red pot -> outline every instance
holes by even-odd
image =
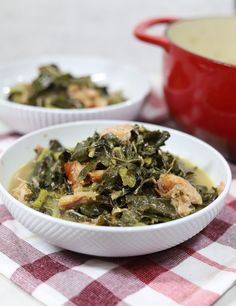
[[[164,94],[171,114],[179,125],[189,132],[204,139],[212,144],[224,153],[226,157],[236,161],[236,33],[236,17],[214,17],[206,18],[186,20],[178,20],[174,18],[158,18],[150,19],[139,24],[135,29],[135,36],[143,41],[160,46],[165,49],[164,58],[163,76],[164,84]],[[151,35],[147,33],[147,29],[154,25],[164,23],[169,25],[163,37]]]

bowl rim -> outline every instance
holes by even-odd
[[[49,131],[71,126],[75,126],[104,123],[113,125],[118,124],[130,123],[133,124],[142,124],[145,126],[154,127],[158,129],[166,130],[174,134],[185,137],[192,141],[194,141],[212,152],[223,163],[227,178],[223,192],[212,203],[200,210],[190,215],[174,220],[168,222],[151,225],[140,226],[134,227],[130,226],[123,227],[99,226],[71,221],[61,219],[44,214],[31,208],[14,198],[0,182],[0,195],[2,194],[17,206],[21,205],[22,209],[36,217],[44,219],[44,221],[50,221],[62,226],[70,226],[77,229],[86,230],[97,232],[103,232],[122,233],[133,232],[135,233],[163,229],[187,223],[195,218],[200,217],[217,206],[220,202],[224,200],[229,191],[232,179],[231,171],[229,165],[223,156],[209,144],[193,136],[178,130],[159,125],[147,123],[139,121],[117,120],[85,120],[87,121],[65,123],[63,124],[59,124],[41,129],[27,134],[15,141],[0,155],[0,164],[3,159],[12,148],[27,139]]]
[[[51,55],[46,55],[38,57],[34,57],[26,59],[16,60],[16,61],[0,65],[0,73],[6,69],[11,69],[15,67],[30,64],[40,65],[40,63],[53,61],[57,62],[69,60],[74,61],[78,60],[93,61],[97,61],[101,63],[118,66],[121,68],[129,69],[134,71],[136,75],[143,78],[143,86],[142,92],[135,98],[129,98],[123,102],[117,104],[100,107],[91,108],[75,109],[71,109],[49,108],[29,105],[19,104],[15,102],[6,99],[0,96],[0,104],[15,109],[20,109],[26,111],[34,111],[42,113],[70,114],[73,113],[79,114],[92,113],[103,112],[111,110],[112,111],[120,109],[136,104],[145,99],[151,90],[151,82],[144,72],[137,66],[131,65],[128,63],[116,61],[110,58],[94,56],[76,54],[69,54],[63,55],[53,54]],[[1,92],[4,87],[0,86]]]

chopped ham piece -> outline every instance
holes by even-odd
[[[125,124],[121,125],[117,125],[109,128],[104,129],[100,134],[102,136],[108,134],[112,134],[119,138],[121,141],[128,142],[131,136],[131,131],[133,128],[133,126],[129,124]]]
[[[194,187],[185,179],[175,175],[171,174],[162,174],[157,182],[156,191],[162,196],[170,198],[172,203],[175,207],[177,212],[181,217],[189,214],[194,211],[194,209],[191,204],[200,205],[202,204],[202,197]]]
[[[31,192],[26,182],[21,182],[18,187],[14,189],[12,193],[13,193],[14,197],[20,201],[21,202],[26,203],[25,198],[26,195],[31,194]]]
[[[102,181],[102,178],[105,171],[103,170],[96,170],[94,171],[88,173],[90,174],[88,174],[90,179],[91,179],[92,182],[98,182],[98,183]]]
[[[79,192],[72,195],[66,195],[60,198],[58,204],[59,208],[62,209],[70,209],[74,208],[79,205],[88,203],[91,200],[95,200],[97,193],[95,192],[90,191],[86,192]]]
[[[73,189],[77,188],[80,184],[78,177],[81,171],[84,167],[84,165],[82,165],[77,161],[68,161],[64,166],[64,170],[69,182],[72,186]]]

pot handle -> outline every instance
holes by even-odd
[[[134,30],[134,35],[139,39],[146,42],[153,44],[158,45],[165,49],[167,51],[169,51],[170,46],[170,42],[169,41],[166,37],[158,36],[154,36],[146,33],[147,29],[155,25],[160,24],[170,24],[178,20],[178,18],[170,17],[165,17],[161,18],[154,18],[146,20],[137,25],[135,29]]]

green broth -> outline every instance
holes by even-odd
[[[31,160],[31,161],[27,163],[20,167],[11,179],[10,181],[9,188],[10,193],[12,194],[13,190],[19,186],[20,182],[24,181],[28,181],[31,173],[32,173],[33,168],[35,163],[34,160]]]

